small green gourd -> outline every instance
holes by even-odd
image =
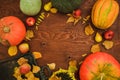
[[[33,16],[37,15],[40,11],[41,9],[42,1],[40,0],[20,0],[20,10],[25,14],[29,16]]]

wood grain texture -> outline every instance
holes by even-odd
[[[35,31],[35,36],[32,40],[32,41],[27,42],[30,44],[30,51],[39,51],[41,52],[43,56],[42,58],[37,60],[37,61],[40,66],[45,65],[48,63],[52,63],[52,62],[56,63],[56,70],[59,68],[67,68],[68,66],[68,61],[72,59],[75,59],[79,62],[84,59],[82,56],[82,54],[86,53],[88,54],[92,53],[90,51],[91,46],[97,42],[94,42],[94,35],[92,36],[86,36],[84,32],[84,27],[85,29],[86,24],[82,24],[82,21],[81,21],[77,24],[75,26],[71,23],[66,24],[66,21],[68,17],[66,15],[58,13],[56,14],[51,14],[50,12],[50,16],[46,18],[45,19],[39,26],[39,30],[37,31],[36,32],[35,28],[28,28],[27,26],[27,29],[31,29]],[[0,18],[7,16],[13,15],[18,17],[19,18],[25,23],[25,19],[28,17],[22,13],[19,8],[19,0],[0,0],[1,5],[0,6]],[[102,49],[101,51],[107,52],[114,56],[120,63],[120,14],[117,19],[110,29],[114,31],[115,33],[115,35],[113,39],[114,43],[114,45],[112,49],[107,50],[100,44]],[[94,3],[97,0],[84,0],[80,8],[82,11],[82,17],[86,17],[86,16],[91,14],[90,12]],[[4,59],[8,57],[7,51],[8,47],[6,47],[0,44],[0,59]],[[99,30],[95,28],[94,27],[95,31],[104,32],[103,30]],[[47,2],[49,0],[44,0],[43,4]],[[118,0],[119,5],[120,3],[120,1]]]

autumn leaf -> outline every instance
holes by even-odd
[[[66,23],[74,22],[74,20],[75,20],[73,16],[72,16],[70,17],[69,17]]]
[[[81,18],[80,16],[79,18],[75,18],[74,23],[74,25],[78,23]]]
[[[86,26],[85,29],[85,34],[87,35],[91,35],[95,32],[94,31],[91,25],[90,24]]]
[[[32,52],[33,55],[35,59],[37,59],[42,58],[42,54],[39,52]]]
[[[69,15],[69,17],[66,23],[73,23],[74,25],[78,23],[81,18],[81,15],[79,18],[75,18],[72,14],[67,14],[68,17]]]
[[[113,47],[114,42],[112,41],[105,40],[103,43],[103,46],[107,49],[109,49]]]
[[[91,52],[95,53],[93,52],[99,52],[100,51],[100,47],[99,44],[94,44],[93,46],[92,44],[91,51]]]
[[[40,67],[35,65],[33,65],[32,68],[32,72],[34,73],[38,73],[40,71]]]
[[[56,66],[56,64],[55,63],[51,63],[46,65],[51,69],[49,70],[54,70]]]
[[[25,36],[26,40],[32,40],[30,39],[34,37],[34,32],[31,30],[27,30],[26,34],[26,38]]]

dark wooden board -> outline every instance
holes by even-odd
[[[38,31],[35,30],[35,28],[28,28],[27,26],[27,29],[31,29],[35,31],[35,36],[32,40],[32,41],[27,42],[30,44],[30,51],[39,51],[41,52],[43,56],[42,58],[37,60],[39,66],[40,65],[45,65],[48,63],[56,63],[56,70],[59,68],[67,68],[68,66],[68,61],[72,59],[75,59],[79,62],[84,59],[82,56],[82,54],[86,53],[88,54],[92,53],[90,51],[91,46],[96,43],[94,40],[94,35],[92,36],[86,36],[84,32],[84,27],[85,29],[86,24],[82,24],[82,21],[81,21],[77,24],[74,26],[72,23],[66,24],[66,20],[69,18],[66,15],[58,13],[56,14],[51,14],[50,12],[50,16],[46,18],[45,19],[40,25]],[[28,17],[22,13],[19,8],[19,0],[0,0],[1,5],[0,6],[0,18],[4,17],[5,16],[9,16],[11,15],[19,17],[25,24],[25,19]],[[114,45],[112,49],[106,50],[100,43],[101,47],[101,51],[107,52],[112,55],[120,62],[120,14],[117,19],[113,25],[109,29],[114,31],[115,33],[115,35],[112,41],[114,41]],[[96,0],[84,0],[80,8],[82,11],[82,17],[86,17],[86,16],[91,14],[91,10],[93,5]],[[8,54],[7,51],[8,47],[6,47],[0,44],[0,59],[4,59],[10,56]],[[97,31],[101,33],[105,31],[104,30],[100,30],[95,28],[95,31]],[[48,1],[49,0],[43,0],[43,4]],[[120,3],[120,1],[118,0],[119,5]]]

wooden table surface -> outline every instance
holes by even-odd
[[[86,53],[88,54],[92,53],[90,51],[91,46],[96,43],[94,40],[94,35],[90,36],[86,36],[84,32],[84,29],[87,24],[82,24],[82,21],[80,21],[75,25],[74,25],[71,23],[66,24],[66,20],[69,18],[66,15],[58,13],[56,14],[51,14],[50,12],[50,16],[45,18],[43,22],[40,24],[38,32],[37,30],[36,32],[35,28],[28,28],[27,26],[27,29],[33,29],[31,30],[35,31],[35,37],[30,41],[27,42],[30,44],[30,50],[31,52],[35,51],[39,51],[41,52],[43,57],[42,58],[37,60],[39,66],[45,65],[48,63],[56,63],[56,70],[58,70],[58,68],[62,68],[66,69],[68,66],[68,61],[72,59],[76,59],[78,63],[84,59],[85,58],[81,55]],[[25,24],[25,20],[28,16],[25,15],[20,11],[19,6],[19,0],[0,0],[1,5],[0,6],[0,18],[4,17],[5,16],[9,16],[11,15],[16,16],[22,20]],[[106,50],[102,45],[102,43],[98,43],[101,45],[101,51],[106,52],[107,52],[112,55],[120,62],[120,14],[117,19],[113,25],[109,29],[114,31],[115,33],[113,40],[114,44],[113,48]],[[86,17],[86,16],[91,14],[91,10],[93,5],[96,0],[84,0],[80,8],[82,12],[82,17]],[[0,44],[0,59],[4,59],[10,57],[7,52],[8,48]],[[95,32],[99,31],[98,32],[102,33],[105,31],[103,30],[96,29],[93,25],[93,27],[95,30]],[[44,1],[43,4],[47,2],[49,0],[42,0]],[[120,3],[120,1],[118,0],[119,5]],[[43,12],[43,11],[44,10],[40,11]]]

